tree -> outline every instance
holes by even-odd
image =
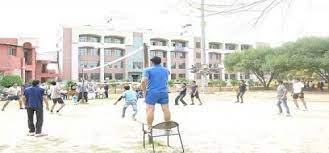
[[[225,68],[231,71],[251,72],[251,73],[255,75],[259,81],[263,86],[263,87],[268,88],[273,79],[279,75],[281,73],[289,70],[289,66],[287,62],[288,62],[286,55],[279,49],[265,48],[259,48],[255,49],[252,49],[241,52],[237,52],[232,54],[230,54],[224,59]]]
[[[8,76],[4,76],[0,82],[1,86],[3,86],[7,88],[8,88],[12,86],[16,83],[20,86],[23,84],[23,81],[20,76],[16,75],[6,75]]]
[[[300,39],[295,42],[291,43],[287,43],[282,46],[282,50],[283,50],[290,55],[287,56],[290,57],[289,63],[290,67],[293,67],[293,69],[301,71],[306,71],[309,73],[315,73],[328,83],[328,88],[329,86],[329,38],[325,37],[306,37],[301,39]]]

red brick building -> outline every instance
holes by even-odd
[[[30,80],[37,79],[41,81],[45,81],[48,79],[55,79],[57,76],[57,74],[46,69],[48,62],[46,61],[36,61],[36,50],[35,45],[28,41],[24,41],[24,39],[10,38],[0,38],[0,72],[4,75],[20,75],[24,82],[29,82]]]

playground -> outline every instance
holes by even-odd
[[[293,105],[292,98],[288,97],[288,104],[292,112],[292,117],[278,116],[274,91],[250,91],[245,94],[245,104],[235,104],[235,92],[220,92],[216,94],[201,95],[204,105],[175,106],[173,102],[176,94],[172,92],[170,104],[172,119],[180,124],[181,132],[186,153],[246,153],[250,152],[257,153],[329,153],[329,106],[328,93],[313,92],[304,94],[309,106],[309,111],[296,110]],[[26,136],[27,130],[26,111],[18,109],[16,102],[10,104],[5,112],[0,112],[1,127],[0,134],[0,152],[7,153],[41,153],[50,152],[65,153],[69,152],[82,153],[148,153],[153,151],[151,145],[146,145],[146,150],[142,146],[142,135],[141,124],[145,118],[145,105],[142,98],[138,103],[138,110],[137,121],[133,121],[130,116],[133,111],[129,108],[125,119],[120,118],[123,102],[116,105],[112,104],[119,95],[111,95],[110,99],[91,100],[88,104],[73,105],[70,101],[65,101],[68,105],[61,114],[52,114],[45,112],[43,131],[49,136],[39,138]],[[172,136],[170,142],[172,147],[166,147],[166,138],[154,138],[156,152],[171,153],[177,153],[181,151],[178,137]],[[163,122],[161,108],[157,105],[155,123]],[[190,99],[186,96],[185,100],[190,104]]]

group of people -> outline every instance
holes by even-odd
[[[175,105],[179,105],[179,101],[185,106],[189,105],[184,101],[184,98],[187,94],[187,85],[186,83],[182,83],[181,87],[179,91],[179,95],[175,98]],[[196,81],[192,81],[191,88],[191,94],[190,92],[191,98],[191,103],[192,101],[191,105],[195,105],[194,100],[195,97],[199,102],[199,105],[203,105],[202,104],[199,94],[198,85],[196,85]]]
[[[304,92],[305,86],[303,82],[298,78],[294,81],[293,85],[292,94],[293,101],[295,105],[296,109],[300,109],[298,102],[298,98],[301,101],[304,107],[303,111],[307,111],[308,109],[306,102],[304,98]],[[291,116],[291,114],[287,103],[287,99],[288,91],[284,84],[282,80],[278,81],[279,84],[277,88],[277,98],[278,100],[277,105],[279,109],[279,114],[280,116],[283,112],[281,105],[282,105],[282,103],[286,110],[286,116]]]
[[[143,78],[141,84],[141,88],[136,92],[128,85],[124,87],[125,90],[120,97],[114,104],[116,104],[123,99],[125,99],[125,103],[122,110],[122,117],[125,117],[126,110],[131,105],[134,111],[132,117],[136,121],[137,107],[137,100],[144,92],[146,107],[146,119],[149,129],[151,129],[154,118],[155,105],[160,103],[164,116],[164,121],[171,121],[171,115],[168,103],[169,103],[168,86],[167,84],[170,73],[168,69],[162,66],[161,65],[161,57],[154,56],[151,60],[152,66],[144,70]],[[47,104],[45,109],[49,110],[48,100],[46,90],[40,87],[38,80],[33,80],[31,86],[25,88],[22,94],[20,88],[15,84],[7,90],[8,96],[7,100],[2,109],[3,112],[10,101],[16,100],[19,101],[19,108],[24,110],[23,105],[24,104],[28,117],[28,125],[29,131],[28,135],[33,136],[43,136],[42,132],[43,116],[43,103]],[[51,86],[49,90],[50,99],[54,102],[50,110],[52,114],[57,103],[61,105],[56,111],[58,113],[62,110],[65,105],[62,94],[63,92],[56,82],[51,82]],[[287,103],[288,91],[282,81],[278,81],[279,84],[277,88],[277,105],[279,109],[279,115],[283,112],[281,105],[283,104],[286,110],[287,116],[290,116],[290,111]],[[292,95],[295,106],[299,109],[299,106],[297,100],[300,99],[304,106],[304,110],[308,110],[304,97],[304,83],[301,82],[300,79],[296,79],[293,85],[293,90]],[[187,84],[183,83],[179,92],[179,94],[175,99],[175,105],[179,105],[179,100],[185,107],[187,104],[184,100],[184,98],[187,94]],[[247,87],[244,80],[241,80],[237,91],[237,99],[236,103],[244,103],[243,96],[247,90]],[[191,92],[191,105],[194,105],[194,97],[198,100],[200,105],[203,105],[199,96],[199,91],[195,81],[193,80],[190,88]],[[83,97],[88,100],[89,86],[79,85],[77,89],[79,93],[79,100]],[[108,97],[108,86],[103,86],[104,90],[96,88],[96,91],[104,92],[105,96]],[[36,114],[37,121],[35,125],[33,119],[34,113]]]

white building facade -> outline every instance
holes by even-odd
[[[138,81],[142,78],[142,74],[144,67],[144,55],[142,51],[126,59],[108,66],[103,67],[105,64],[121,57],[143,46],[144,42],[148,47],[148,51],[149,57],[158,56],[162,58],[163,66],[167,67],[171,73],[170,79],[200,80],[202,75],[191,73],[190,68],[194,65],[201,66],[201,53],[200,36],[184,35],[147,31],[120,31],[111,29],[105,26],[80,26],[78,27],[62,27],[58,33],[58,47],[60,55],[60,69],[62,80],[71,80],[80,81],[84,75],[86,80],[100,81],[101,82],[108,80],[121,80]],[[210,67],[217,67],[221,69],[219,73],[210,75],[208,79],[219,79],[223,80],[234,79],[249,79],[250,75],[237,72],[227,72],[223,63],[225,55],[239,51],[246,50],[255,46],[255,43],[249,43],[229,42],[219,39],[207,39],[206,46],[207,55],[206,60]],[[82,74],[82,69],[93,68],[96,67],[101,67],[90,71],[84,71]]]

